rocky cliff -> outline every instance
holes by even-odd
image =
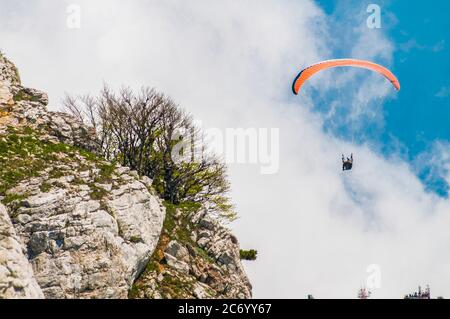
[[[142,275],[135,283],[130,293],[131,298],[241,298],[251,298],[251,285],[242,266],[239,255],[239,245],[236,237],[213,218],[205,209],[197,210],[190,207],[176,207],[167,204],[167,214],[162,234],[155,252]]]
[[[67,114],[47,111],[48,98],[45,93],[22,86],[17,68],[0,54],[0,298],[215,298],[251,298],[251,287],[239,259],[239,246],[236,238],[202,207],[177,207],[161,201],[152,188],[152,180],[126,168],[105,161],[96,154],[97,142],[95,132]]]

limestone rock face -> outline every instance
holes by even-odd
[[[13,105],[15,104],[14,95],[19,91],[21,87],[21,83],[19,74],[17,69],[15,65],[0,54],[0,115],[3,117],[7,111],[11,110]]]
[[[11,220],[20,239],[27,249],[27,256],[33,268],[35,277],[46,298],[126,298],[130,287],[149,259],[158,241],[164,217],[164,209],[160,200],[149,193],[145,185],[126,174],[113,177],[111,185],[97,186],[104,189],[115,188],[102,198],[93,198],[93,177],[85,176],[74,169],[72,175],[64,176],[52,181],[52,187],[43,193],[41,184],[49,180],[46,176],[25,181],[13,189],[22,199],[10,205]],[[79,184],[72,184],[72,180],[80,180]]]
[[[21,84],[19,75],[16,67],[8,60],[4,57],[0,55],[0,134],[9,126],[19,127],[24,126],[47,131],[49,139],[80,147],[90,151],[97,152],[98,146],[95,132],[68,114],[60,112],[51,112],[47,110],[48,98],[47,94],[38,90],[24,87]]]
[[[130,287],[146,265],[154,250],[159,238],[165,216],[165,210],[160,199],[150,193],[147,180],[143,181],[120,167],[108,166],[111,170],[107,178],[100,173],[102,162],[95,164],[81,156],[76,160],[68,161],[73,155],[59,154],[60,166],[53,162],[51,166],[42,170],[38,176],[26,179],[7,191],[5,199],[14,198],[7,205],[7,214],[3,213],[4,224],[9,226],[1,243],[1,249],[10,251],[11,242],[17,246],[13,252],[1,257],[1,263],[17,265],[29,278],[31,282],[38,282],[37,290],[44,294],[46,298],[127,298]],[[9,281],[11,276],[4,278],[0,275],[0,287],[18,283]],[[18,296],[31,297],[38,296],[25,291]],[[3,294],[0,289],[0,297],[11,297],[8,291]]]
[[[0,82],[0,105],[5,106],[12,105],[13,103],[13,96],[9,88],[10,87],[9,83],[8,83],[4,81]]]
[[[126,168],[107,163],[95,154],[97,142],[94,132],[66,113],[47,112],[47,94],[34,89],[22,87],[15,66],[0,54],[0,200],[5,204],[0,206],[0,298],[127,298],[129,289],[145,267],[157,244],[165,216],[165,210],[160,199],[153,192],[150,178],[141,178],[135,173]]]
[[[240,260],[238,243],[235,237],[204,208],[185,211],[162,202],[152,187],[152,180],[126,168],[105,161],[97,155],[98,143],[95,132],[67,114],[47,111],[48,97],[44,92],[22,86],[16,67],[0,54],[0,204],[0,246],[0,298],[251,298],[251,286]]]
[[[169,229],[163,229],[164,233],[149,268],[139,279],[133,289],[133,298],[196,298],[200,299],[217,298],[246,299],[252,297],[252,287],[240,260],[239,245],[235,236],[226,228],[213,218],[211,213],[207,209],[202,210],[188,214],[179,211],[167,212],[169,219],[174,219],[174,233]],[[180,229],[184,229],[184,235],[179,236]],[[185,229],[190,229],[189,238]]]
[[[24,246],[17,235],[8,215],[6,208],[0,203],[0,298],[44,298],[43,293],[36,280],[31,266],[26,257],[26,250]]]
[[[227,298],[250,298],[252,294],[251,292],[252,286],[246,274],[240,259],[240,247],[237,239],[230,231],[208,215],[206,210],[198,213],[192,217],[193,223],[198,223],[199,227],[196,233],[197,244],[205,250],[218,264],[219,268],[210,267],[207,271],[208,276],[205,281],[212,287],[219,290],[224,286]]]

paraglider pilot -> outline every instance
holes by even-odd
[[[353,154],[351,154],[350,158],[345,159],[344,155],[342,155],[343,171],[350,170],[352,169],[353,161]]]

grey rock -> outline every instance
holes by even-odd
[[[44,298],[43,293],[36,280],[31,265],[28,261],[25,254],[25,249],[16,233],[8,215],[6,208],[0,203],[0,298],[14,299],[25,298]]]
[[[28,243],[29,251],[31,255],[31,256],[40,254],[41,253],[45,251],[48,247],[48,240],[49,240],[48,236],[48,232],[46,232],[42,231],[42,232],[33,233]]]
[[[183,274],[189,274],[189,269],[190,269],[189,265],[185,262],[177,259],[171,255],[170,255],[166,253],[164,254],[168,265],[178,271]]]
[[[196,298],[199,299],[205,299],[211,297],[209,293],[207,292],[208,286],[199,282],[197,283],[196,283],[193,289],[193,293]]]
[[[169,242],[165,251],[166,254],[168,254],[181,261],[188,262],[189,260],[189,254],[190,256],[188,249],[183,246],[179,243],[177,241],[173,240],[174,241]]]
[[[207,217],[208,218],[201,219],[199,223],[199,226],[208,230],[214,230],[216,225],[214,221]]]

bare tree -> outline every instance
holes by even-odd
[[[227,218],[234,218],[235,214],[228,198],[229,184],[226,174],[226,166],[213,154],[205,154],[206,146],[201,132],[194,124],[193,118],[169,98],[151,88],[143,88],[136,94],[128,88],[123,88],[116,94],[106,84],[98,97],[86,96],[75,98],[67,96],[64,102],[65,108],[72,114],[86,124],[94,127],[99,137],[99,141],[102,154],[106,159],[115,161],[153,179],[155,189],[164,199],[176,204],[186,201],[207,205],[221,211]],[[183,160],[177,160],[177,152],[183,153]]]

